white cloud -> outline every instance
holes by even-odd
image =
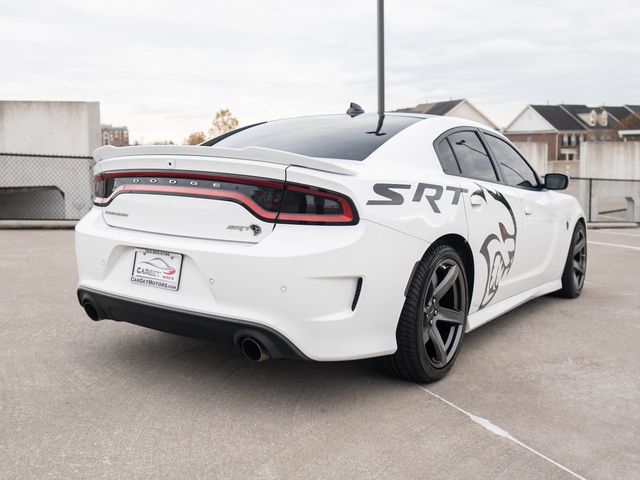
[[[182,140],[189,132],[206,128],[217,108],[229,107],[244,124],[284,116],[345,111],[349,101],[356,100],[370,111],[376,107],[375,3],[371,0],[302,2],[293,0],[181,1],[22,1],[0,0],[0,90],[3,99],[100,100],[103,122],[128,125],[133,138]],[[387,105],[390,109],[454,97],[467,97],[503,126],[527,103],[548,101],[599,104],[639,103],[637,81],[640,76],[640,43],[636,41],[640,4],[632,0],[609,0],[605,6],[597,0],[539,1],[532,5],[504,0],[471,1],[387,0]]]

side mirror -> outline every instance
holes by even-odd
[[[567,175],[558,173],[547,173],[544,178],[544,188],[551,190],[563,190],[567,188],[569,184],[569,178]]]

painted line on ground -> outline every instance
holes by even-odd
[[[617,247],[618,248],[623,248],[640,251],[640,247],[630,246],[629,245],[615,244],[602,242],[592,241],[590,240],[586,243],[591,244],[605,246]]]
[[[580,480],[587,480],[582,476],[550,458],[538,451],[530,447],[514,437],[506,431],[497,426],[487,419],[474,415],[433,392],[430,390],[418,384],[416,384],[419,388],[470,418],[474,422],[494,434],[500,436],[509,440],[556,466]]]
[[[640,234],[636,234],[619,232],[615,232],[607,230],[592,230],[592,231],[588,233],[598,233],[615,235],[632,237],[636,238],[640,238]]]

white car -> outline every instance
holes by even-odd
[[[238,129],[197,146],[103,147],[95,151],[95,206],[76,226],[79,301],[90,318],[123,321],[171,332],[232,342],[251,359],[293,358],[329,361],[388,356],[393,370],[402,377],[421,383],[444,377],[455,361],[465,333],[536,297],[557,291],[564,297],[578,297],[584,283],[586,264],[586,234],[584,214],[575,197],[552,191],[567,188],[567,176],[548,173],[544,183],[505,137],[478,124],[457,118],[404,114],[319,115],[274,121]]]

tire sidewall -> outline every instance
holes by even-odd
[[[427,255],[425,259],[429,262],[426,269],[426,273],[424,277],[420,279],[421,283],[420,286],[421,294],[419,307],[415,313],[416,334],[418,354],[422,368],[430,377],[441,378],[447,374],[454,364],[459,353],[462,345],[467,324],[467,318],[470,301],[468,290],[469,290],[466,272],[463,261],[458,253],[454,248],[443,244],[435,247],[431,255]],[[457,348],[452,359],[443,368],[438,368],[432,365],[427,356],[427,353],[422,342],[422,336],[423,314],[422,308],[425,304],[426,297],[428,289],[428,284],[432,276],[440,262],[447,259],[452,259],[457,263],[463,282],[462,281],[466,303],[465,313],[461,336],[459,340]]]

